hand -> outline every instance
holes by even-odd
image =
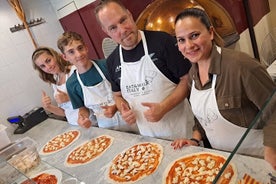
[[[276,148],[272,148],[272,147],[265,146],[264,149],[264,159],[271,165],[274,170],[276,170]]]
[[[172,145],[174,149],[179,149],[186,145],[189,145],[198,146],[198,144],[196,142],[189,139],[178,139],[174,140],[171,144],[171,147]]]
[[[129,108],[127,104],[123,103],[121,103],[121,111],[122,117],[127,124],[134,124],[136,121],[136,116],[134,112]]]
[[[112,106],[105,105],[107,106],[101,106],[102,110],[103,108],[104,115],[108,118],[112,118],[117,111],[117,109],[116,105],[110,105]]]
[[[55,96],[54,97],[57,103],[60,104],[70,101],[68,94],[58,89],[57,88],[57,92]]]
[[[48,108],[51,106],[51,98],[48,96],[47,95],[45,91],[42,91],[42,100],[41,98],[43,108],[47,109]]]
[[[140,103],[144,106],[150,108],[142,113],[144,113],[144,117],[148,120],[146,121],[153,122],[157,122],[162,119],[164,115],[161,105],[158,103],[151,103],[143,102],[145,103]]]
[[[78,121],[78,125],[79,123],[80,127],[87,128],[91,127],[92,123],[89,118],[79,114]]]

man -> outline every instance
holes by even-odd
[[[168,34],[163,32],[147,31],[142,31],[138,30],[131,14],[119,0],[102,0],[95,10],[96,17],[102,27],[103,31],[119,44],[119,45],[107,59],[107,65],[110,75],[113,94],[117,107],[121,113],[123,118],[127,123],[132,124],[137,123],[141,135],[154,137],[172,140],[184,136],[189,137],[191,135],[194,118],[189,104],[186,98],[188,94],[187,86],[188,72],[191,66],[190,62],[183,58],[175,45],[176,41],[173,37]]]

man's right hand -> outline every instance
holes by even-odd
[[[132,124],[136,123],[136,116],[134,112],[129,108],[127,104],[123,103],[121,103],[121,113],[122,117],[127,124]]]

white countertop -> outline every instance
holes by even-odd
[[[41,156],[42,160],[53,166],[74,176],[87,184],[93,183],[94,184],[104,184],[108,182],[105,179],[105,175],[109,165],[113,158],[124,150],[140,142],[156,142],[163,146],[164,153],[162,162],[156,171],[149,176],[137,182],[145,184],[152,183],[161,183],[164,171],[171,162],[185,155],[203,151],[213,152],[227,157],[229,153],[198,147],[191,146],[185,147],[180,150],[174,150],[171,146],[171,141],[162,140],[138,135],[115,131],[93,127],[89,129],[84,129],[77,126],[71,126],[67,123],[63,121],[51,119],[47,119],[25,133],[11,136],[12,141],[28,136],[37,142],[37,148],[39,152],[43,145],[53,137],[68,130],[77,129],[81,131],[81,135],[79,139],[67,148],[59,152],[46,156]],[[74,167],[68,167],[64,165],[66,157],[74,148],[91,139],[101,135],[111,135],[114,139],[113,143],[101,157],[88,164]],[[235,155],[232,160],[232,163],[236,166],[238,173],[238,179],[241,179],[246,172],[257,180],[263,183],[269,183],[270,179],[268,173],[273,171],[269,164],[262,159],[239,155]]]

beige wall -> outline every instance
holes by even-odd
[[[276,1],[274,0],[269,0],[270,9],[270,13],[269,13],[262,18],[254,28],[255,35],[258,48],[260,54],[262,44],[265,37],[272,29],[276,27],[276,21],[274,21],[272,20],[276,18]],[[234,45],[230,46],[230,48],[234,48],[235,50],[239,50],[247,53],[253,57],[254,57],[254,55],[252,47],[249,33],[248,29],[246,30],[240,34],[240,40],[236,43]]]

